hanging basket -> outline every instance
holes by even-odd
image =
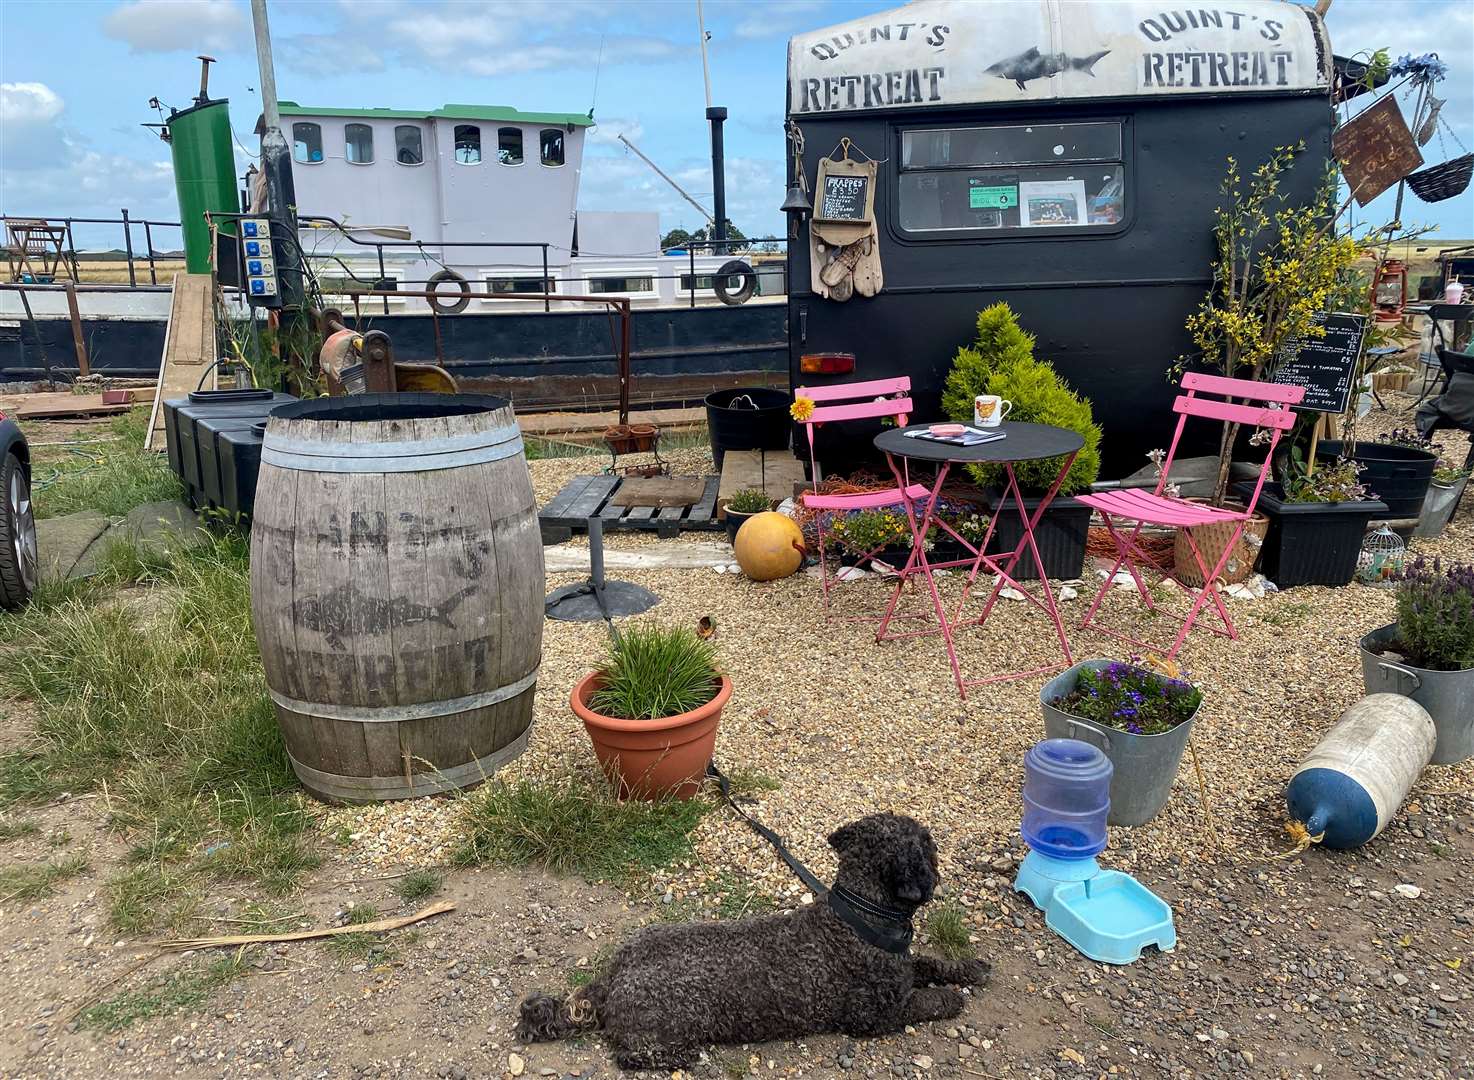
[[[1474,152],[1422,170],[1406,177],[1407,184],[1421,200],[1431,203],[1446,200],[1464,192],[1474,175]]]

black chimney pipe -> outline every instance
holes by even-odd
[[[718,243],[713,250],[717,254],[726,254],[726,248],[724,242],[727,238],[727,224],[725,199],[723,124],[728,115],[726,107],[707,107],[706,116],[711,125],[711,146],[713,181],[714,186],[713,199],[714,222],[712,239]]]

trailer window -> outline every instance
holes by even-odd
[[[402,165],[419,165],[423,163],[423,146],[421,129],[415,125],[400,125],[395,127],[396,160]]]
[[[1023,124],[903,130],[901,134],[898,217],[903,232],[923,234],[1062,230],[1119,226],[1126,214],[1123,124],[1118,121],[1057,124]]]
[[[523,131],[518,128],[500,128],[498,132],[498,162],[503,165],[521,165],[524,159],[523,150]]]
[[[344,130],[345,142],[345,157],[350,163],[361,164],[370,164],[374,161],[373,142],[373,129],[367,124],[350,123],[346,125]]]
[[[297,122],[292,125],[294,152],[294,160],[303,163],[321,163],[323,159],[323,150],[320,124],[309,122]]]

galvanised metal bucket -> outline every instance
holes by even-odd
[[[1422,516],[1412,532],[1413,538],[1433,538],[1441,535],[1455,512],[1468,482],[1468,478],[1464,478],[1452,485],[1434,483],[1430,485],[1424,503]]]
[[[1381,650],[1397,642],[1397,624],[1393,623],[1367,634],[1360,643],[1364,684],[1368,694],[1393,693],[1411,698],[1423,707],[1433,719],[1437,732],[1437,742],[1431,759],[1433,764],[1455,764],[1474,755],[1474,668],[1455,671],[1439,671],[1388,660],[1381,655]]]
[[[1100,659],[1081,662],[1052,679],[1041,689],[1041,706],[1046,737],[1078,739],[1099,747],[1111,761],[1114,769],[1110,787],[1109,824],[1121,826],[1141,825],[1155,817],[1167,802],[1197,714],[1168,732],[1157,735],[1138,735],[1118,730],[1063,712],[1050,703],[1073,692],[1081,669],[1101,670],[1118,661]]]

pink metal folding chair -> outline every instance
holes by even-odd
[[[1077,496],[1078,500],[1099,512],[1119,554],[1080,626],[1091,627],[1104,598],[1124,564],[1145,604],[1152,611],[1160,610],[1143,581],[1141,571],[1156,564],[1139,546],[1139,535],[1145,525],[1172,526],[1183,529],[1205,584],[1196,594],[1186,616],[1163,611],[1183,625],[1165,655],[1170,660],[1179,652],[1204,605],[1210,601],[1225,629],[1203,624],[1213,632],[1234,640],[1238,636],[1220,594],[1219,579],[1256,507],[1280,435],[1294,426],[1296,419],[1291,407],[1302,402],[1306,388],[1193,373],[1184,374],[1181,385],[1187,393],[1176,398],[1172,410],[1180,416],[1156,489],[1149,494],[1143,489],[1124,489]],[[1268,429],[1271,433],[1268,452],[1245,510],[1240,511],[1190,502],[1163,494],[1174,456],[1189,416]],[[1235,523],[1231,539],[1210,569],[1192,536],[1191,527],[1221,523]],[[1095,628],[1148,649],[1161,648],[1105,626]],[[1135,522],[1129,534],[1124,534],[1117,524]],[[1199,392],[1215,395],[1228,400],[1198,397]],[[1257,405],[1235,403],[1232,399],[1266,403]]]
[[[905,426],[913,407],[908,377],[795,388],[795,398],[807,398],[817,403],[812,414],[803,421],[809,445],[813,483],[817,489],[822,478],[815,450],[815,428],[825,422],[892,417],[899,426]],[[826,550],[826,519],[829,515],[897,506],[926,499],[931,492],[924,484],[910,483],[908,475],[904,485],[871,492],[848,494],[819,494],[812,490],[803,495],[804,507],[817,512],[821,582],[826,622],[830,617],[829,608],[830,592],[837,579],[829,574]],[[878,554],[881,547],[861,555],[859,562],[864,563]],[[868,620],[881,614],[877,612],[872,615],[852,616]]]

